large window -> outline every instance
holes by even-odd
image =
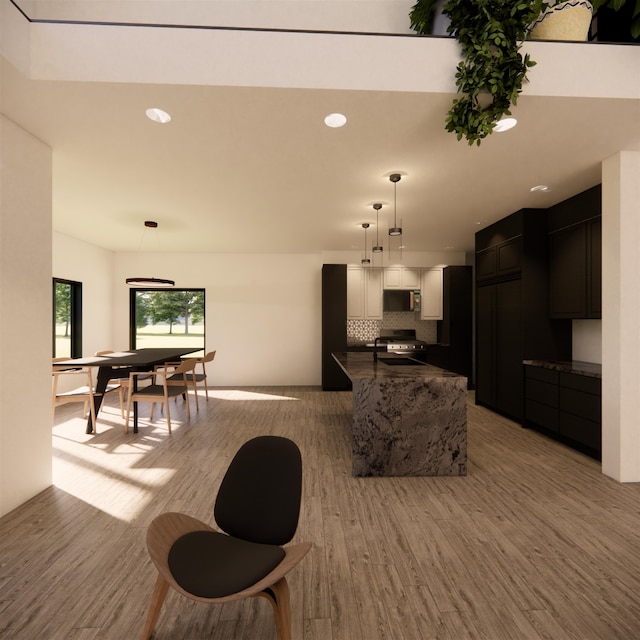
[[[82,283],[73,281],[53,278],[53,357],[82,357]]]
[[[134,288],[130,290],[130,348],[169,347],[189,347],[205,349],[205,289],[176,289],[166,290]]]

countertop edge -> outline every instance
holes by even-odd
[[[523,360],[524,365],[542,368],[589,377],[602,379],[602,365],[597,363],[593,363],[578,361],[557,361],[535,360]]]

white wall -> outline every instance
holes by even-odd
[[[0,516],[7,512],[51,485],[51,300],[51,195],[52,183],[51,148],[4,117],[0,117],[0,270]]]
[[[572,354],[573,360],[602,364],[602,320],[576,320],[572,321]]]

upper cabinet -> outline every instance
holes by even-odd
[[[421,280],[418,288],[421,290],[421,320],[442,320],[443,316],[443,269],[439,267],[421,269]]]
[[[398,266],[386,267],[384,270],[384,289],[421,289],[421,269],[417,268]]]
[[[597,186],[560,203],[549,209],[548,225],[549,235],[549,274],[550,278],[549,299],[549,312],[551,318],[601,318],[601,187]]]
[[[501,242],[493,246],[477,252],[476,257],[477,280],[481,281],[486,280],[491,280],[502,277],[518,275],[521,271],[522,267],[522,237],[515,237]]]
[[[420,290],[421,296],[421,303],[420,320],[443,320],[443,267],[423,268],[391,267],[387,268],[371,267],[347,266],[347,319],[353,320],[362,319],[372,319],[379,320],[383,319],[383,289],[407,289]]]
[[[383,272],[382,268],[349,266],[347,270],[347,319],[383,319],[382,301]]]

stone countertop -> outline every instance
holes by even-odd
[[[601,379],[602,375],[602,366],[601,364],[578,361],[557,361],[535,360],[524,360],[522,364],[526,365],[549,369],[557,371]]]
[[[355,379],[392,380],[402,379],[407,380],[424,380],[444,378],[466,378],[458,374],[416,360],[414,365],[390,365],[384,363],[384,359],[401,358],[407,358],[406,354],[401,356],[388,353],[378,353],[378,362],[374,361],[372,353],[350,352],[340,352],[331,354],[352,381]]]

